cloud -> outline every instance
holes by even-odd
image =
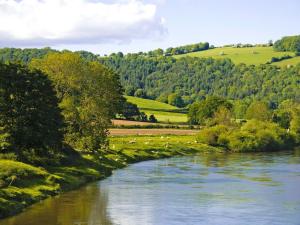
[[[25,46],[44,45],[67,44],[97,44],[107,42],[118,42],[116,43],[128,42],[134,39],[155,38],[162,36],[166,31],[163,18],[157,15],[156,5],[138,0],[105,1],[93,0],[0,0],[0,46]]]

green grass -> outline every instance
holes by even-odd
[[[139,107],[137,108],[144,109],[161,110],[174,110],[178,109],[177,107],[164,103],[153,100],[145,99],[129,96],[125,96],[126,100],[127,98],[128,102],[130,102],[137,105]]]
[[[153,135],[151,136],[132,136],[114,137],[110,137],[110,149],[119,152],[126,157],[125,159],[133,162],[137,160],[154,159],[169,157],[177,155],[185,155],[194,154],[198,152],[211,151],[222,151],[222,150],[202,144],[196,142],[196,138],[195,135]]]
[[[272,64],[282,67],[287,67],[289,65],[295,65],[300,63],[300,56],[295,57],[290,59],[288,59],[278,62]]]
[[[174,106],[164,103],[153,100],[145,99],[129,96],[125,96],[128,101],[137,105],[139,109],[143,112],[149,117],[150,115],[154,115],[160,123],[186,123],[187,121],[187,114],[178,112],[180,109]]]
[[[162,123],[173,123],[180,124],[185,123],[188,121],[187,114],[171,112],[157,111],[145,110],[141,109],[141,111],[145,113],[147,116],[154,115],[157,120]]]
[[[204,51],[197,52],[180,55],[174,56],[175,58],[179,58],[188,56],[193,57],[210,57],[220,59],[226,58],[230,58],[235,64],[244,63],[249,65],[252,64],[256,65],[263,64],[264,64],[270,61],[272,57],[280,57],[286,55],[294,56],[296,55],[292,52],[277,52],[273,50],[273,47],[259,47],[243,48],[224,47],[220,48],[217,48]],[[290,62],[294,63],[296,62],[292,61]],[[223,55],[220,54],[223,53]],[[282,61],[283,62],[286,60]]]

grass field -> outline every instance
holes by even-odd
[[[249,65],[252,64],[256,65],[263,64],[264,64],[270,61],[272,57],[280,57],[286,55],[294,56],[296,55],[292,52],[278,52],[274,51],[272,47],[260,47],[240,48],[228,47],[225,47],[221,48],[217,48],[204,51],[197,52],[180,55],[174,56],[175,58],[179,58],[188,56],[193,57],[210,57],[219,59],[226,58],[230,58],[235,64],[244,63]],[[295,63],[300,61],[299,59],[295,60],[290,59],[291,63],[289,64],[296,64],[298,63]],[[282,63],[285,61],[283,59]]]
[[[186,123],[187,121],[187,115],[183,113],[179,113],[178,110],[181,110],[180,109],[174,106],[156,101],[152,100],[139,98],[130,96],[125,96],[128,101],[137,105],[140,110],[140,111],[144,112],[147,116],[154,115],[160,123]]]
[[[288,59],[278,62],[272,64],[282,67],[285,67],[289,65],[295,65],[300,63],[300,56],[295,57],[290,59]]]
[[[162,128],[164,129],[159,128],[161,129],[110,129],[109,131],[111,136],[118,136],[137,135],[194,135],[198,133],[200,131],[198,130],[194,130],[176,129],[168,129]]]
[[[177,107],[164,103],[153,100],[145,99],[129,96],[125,96],[128,101],[132,103],[137,105],[139,107],[137,108],[144,109],[161,110],[173,110],[178,109]]]

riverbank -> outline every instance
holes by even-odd
[[[99,180],[111,175],[113,170],[125,167],[132,163],[148,160],[157,159],[175,156],[191,155],[206,151],[221,151],[223,150],[195,142],[195,135],[161,135],[151,136],[126,136],[110,137],[110,150],[97,154],[82,154],[74,155],[72,159],[67,162],[65,166],[48,167],[46,168],[34,166],[16,161],[12,159],[0,159],[0,218],[11,216],[20,212],[29,206],[44,199],[82,186],[89,182]]]

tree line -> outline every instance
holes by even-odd
[[[236,65],[229,59],[195,58],[187,57],[176,59],[169,57],[165,57],[147,58],[136,55],[128,55],[124,57],[120,57],[116,56],[101,58],[100,61],[120,74],[120,80],[125,90],[126,95],[131,95],[144,98],[155,99],[164,102],[170,103],[180,107],[187,106],[191,103],[205,99],[208,96],[220,96],[229,99],[243,101],[248,103],[254,100],[262,100],[268,102],[272,108],[276,108],[284,100],[291,99],[299,101],[300,97],[299,85],[300,81],[299,77],[300,65],[288,68],[279,68],[272,65],[248,66],[244,64]]]
[[[0,154],[14,154],[18,160],[36,164],[59,163],[70,149],[91,153],[99,152],[107,147],[107,128],[112,118],[118,113],[122,113],[123,107],[126,101],[123,95],[123,90],[117,74],[110,69],[96,61],[90,62],[84,59],[78,54],[68,52],[62,53],[55,52],[47,55],[43,58],[32,60],[28,66],[16,63],[0,63]]]
[[[281,39],[275,42],[273,48],[277,51],[289,51],[294,52],[297,54],[295,55],[300,55],[300,35],[295,35],[297,36],[288,36],[284,37]]]
[[[204,126],[196,137],[198,141],[209,145],[221,147],[229,150],[241,152],[246,151],[272,151],[290,149],[300,144],[300,103],[290,100],[283,101],[276,110],[270,109],[267,103],[262,101],[254,101],[247,107],[245,107],[245,119],[239,120],[236,110],[240,110],[238,106],[237,109],[235,103],[219,97],[213,96],[199,102],[195,103],[191,105],[188,116],[190,123]]]

